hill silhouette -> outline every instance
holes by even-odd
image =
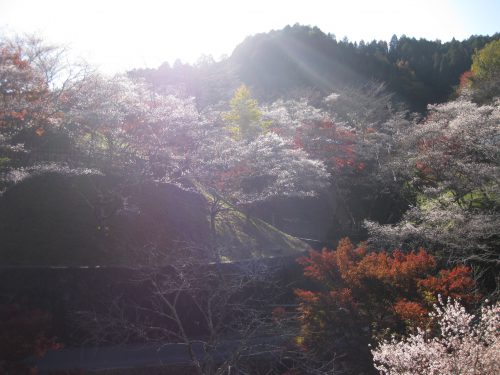
[[[208,61],[195,65],[183,64],[179,61],[171,67],[166,62],[157,69],[142,69],[129,72],[131,76],[144,78],[159,88],[173,86],[182,87],[185,93],[196,97],[201,106],[228,100],[230,92],[241,83],[248,85],[260,100],[270,101],[284,97],[302,96],[311,94],[324,95],[350,87],[362,85],[369,81],[383,82],[396,94],[395,98],[407,104],[411,109],[419,111],[425,110],[427,104],[447,101],[454,94],[461,75],[470,68],[472,54],[490,41],[500,38],[498,33],[492,36],[473,36],[463,41],[453,40],[449,42],[434,41],[394,35],[389,43],[385,41],[353,42],[346,39],[337,40],[335,35],[323,32],[317,27],[296,24],[282,29],[249,36],[236,47],[229,58],[220,62]]]

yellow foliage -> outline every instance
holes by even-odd
[[[473,62],[471,68],[473,75],[476,79],[484,80],[488,80],[493,78],[500,73],[500,40],[496,40],[489,43],[482,49],[476,52],[473,57]]]
[[[230,110],[223,115],[224,120],[230,125],[227,128],[235,138],[243,138],[248,140],[254,138],[266,130],[270,125],[268,122],[262,121],[262,113],[259,108],[257,100],[252,97],[249,89],[245,85],[241,85],[236,91],[233,97],[230,101]]]

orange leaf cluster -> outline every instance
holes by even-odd
[[[333,169],[338,171],[346,169],[360,172],[364,170],[366,166],[363,162],[357,162],[358,156],[355,150],[357,141],[357,136],[355,132],[333,122],[329,120],[315,121],[302,124],[296,131],[294,138],[294,142],[296,146],[302,148],[314,157],[325,161]]]
[[[429,276],[425,279],[419,280],[418,285],[421,290],[429,292],[435,296],[439,294],[445,298],[450,297],[454,299],[459,299],[466,304],[476,303],[480,298],[479,294],[473,292],[475,286],[475,282],[471,275],[471,268],[461,265],[460,265],[450,270],[441,270],[437,276]]]
[[[310,251],[309,256],[297,260],[304,268],[304,275],[317,282],[317,290],[296,290],[295,292],[300,301],[299,311],[301,315],[302,331],[305,345],[313,345],[318,336],[325,336],[321,340],[326,342],[341,327],[361,327],[369,322],[371,326],[381,330],[389,329],[395,331],[405,325],[409,327],[424,326],[429,322],[428,311],[440,293],[444,298],[451,297],[469,304],[477,301],[470,269],[462,265],[449,270],[436,271],[437,265],[436,259],[422,248],[417,251],[405,252],[397,249],[391,252],[369,252],[365,243],[355,247],[347,237],[340,241],[336,250]],[[363,335],[363,329],[359,334]]]
[[[471,78],[473,77],[473,74],[471,70],[464,72],[460,77],[459,89],[458,90],[459,92],[464,90],[465,89],[470,87],[472,82]]]
[[[426,321],[427,322],[429,310],[425,309],[420,303],[404,300],[398,300],[394,305],[394,310],[397,316],[398,316],[404,321],[411,326],[415,325],[420,326],[425,325]]]
[[[0,98],[0,127],[20,128],[29,124],[29,120],[34,118],[37,114],[44,121],[50,112],[46,107],[45,102],[49,93],[47,84],[42,74],[39,73],[29,60],[24,57],[21,48],[11,45],[7,45],[0,49],[0,88],[2,95]]]

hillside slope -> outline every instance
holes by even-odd
[[[248,85],[257,89],[260,95],[269,97],[286,94],[293,90],[314,89],[324,94],[341,89],[345,86],[355,86],[373,80],[386,83],[391,91],[414,109],[425,109],[427,104],[445,101],[453,94],[461,74],[470,69],[472,54],[491,40],[498,39],[500,35],[486,36],[473,36],[463,41],[454,40],[445,43],[401,36],[393,36],[389,44],[385,41],[350,42],[346,39],[338,41],[334,35],[324,33],[319,28],[295,24],[282,29],[259,34],[246,38],[234,51],[230,60],[239,67],[239,78]]]
[[[120,179],[95,175],[73,176],[50,173],[27,179],[7,191],[0,199],[0,265],[125,265],[130,266],[166,263],[181,259],[194,258],[208,262],[217,261],[230,261],[300,254],[307,247],[303,242],[280,231],[261,220],[247,217],[235,209],[227,210],[219,215],[216,222],[216,238],[211,234],[207,198],[201,193],[186,191],[170,184],[132,183]]]

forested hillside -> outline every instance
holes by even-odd
[[[316,27],[297,25],[248,37],[238,46],[227,60],[216,63],[208,56],[193,66],[177,61],[171,68],[167,62],[156,70],[136,70],[130,73],[134,77],[142,76],[158,87],[181,85],[187,94],[197,97],[202,104],[216,104],[217,100],[228,99],[227,89],[234,88],[238,81],[249,86],[260,99],[267,101],[313,94],[325,95],[348,86],[362,85],[371,80],[386,83],[390,91],[395,93],[397,98],[414,110],[424,111],[427,105],[443,102],[454,96],[462,74],[470,69],[473,51],[481,48],[488,42],[500,38],[498,34],[491,36],[471,36],[468,40],[446,42],[417,39],[403,35],[392,37],[389,43],[385,41],[370,41],[352,42],[347,39],[339,40],[333,34],[326,34]]]

